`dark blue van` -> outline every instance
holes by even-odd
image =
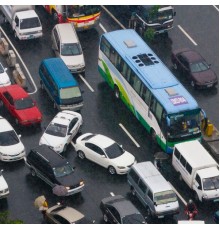
[[[55,107],[59,110],[67,110],[80,111],[83,106],[83,100],[79,86],[78,82],[75,79],[61,58],[51,58],[45,59],[41,62],[39,69],[39,75],[41,79],[40,82],[41,88],[46,90],[53,102]]]

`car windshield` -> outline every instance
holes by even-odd
[[[73,167],[70,166],[68,162],[66,165],[58,167],[53,168],[54,173],[56,177],[63,177],[63,176],[71,174],[74,170]]]
[[[54,123],[50,123],[45,132],[46,133],[50,135],[61,137],[65,137],[67,132],[67,126],[65,125]]]
[[[154,203],[155,201],[157,205],[170,203],[172,202],[176,202],[177,200],[176,194],[171,190],[167,190],[169,191],[166,191],[155,193],[154,198]]]
[[[64,88],[60,89],[60,95],[61,99],[67,99],[81,97],[81,93],[79,88],[77,85],[76,87]]]
[[[80,45],[77,43],[68,43],[66,44],[61,44],[61,55],[64,56],[73,56],[82,54],[82,50]]]
[[[128,215],[122,218],[123,225],[124,224],[142,224],[146,223],[146,222],[142,215],[137,213],[138,214],[134,214]]]
[[[14,130],[9,130],[11,131],[0,132],[0,146],[5,146],[14,145],[20,142],[19,141],[19,140]]]
[[[30,97],[25,97],[27,98],[22,98],[18,100],[15,101],[14,106],[15,104],[15,109],[18,110],[26,109],[34,107],[35,105],[33,101]]]
[[[110,159],[112,159],[116,158],[120,156],[124,153],[124,149],[121,147],[116,143],[115,143],[110,146],[106,148],[105,147],[105,151],[107,155]]]
[[[41,25],[39,20],[38,17],[33,17],[35,18],[21,19],[20,22],[20,29],[27,29],[31,28],[40,27]]]
[[[196,63],[191,63],[190,65],[190,69],[192,73],[195,73],[205,71],[209,69],[209,65],[208,67],[207,63],[203,62],[200,62]]]
[[[206,178],[205,177],[202,181],[204,190],[212,190],[219,189],[219,178],[217,175],[216,177]]]

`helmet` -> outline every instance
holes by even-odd
[[[193,200],[191,198],[188,203],[191,204],[193,204]]]

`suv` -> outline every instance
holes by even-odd
[[[85,71],[85,64],[84,57],[80,42],[74,27],[72,23],[61,23],[63,24],[58,24],[53,28],[51,37],[52,43],[52,49],[54,50],[56,57],[58,57],[62,59],[67,66],[71,73],[84,73]]]
[[[70,165],[68,161],[66,161],[63,157],[52,150],[49,146],[45,145],[41,145],[31,150],[25,159],[25,163],[29,168],[31,172],[32,176],[37,176],[53,188],[54,195],[54,188],[62,186],[66,191],[65,196],[73,195],[82,191],[84,187],[84,181],[78,178],[75,168]]]

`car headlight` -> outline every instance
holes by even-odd
[[[69,187],[64,187],[68,190],[71,188]]]
[[[84,181],[82,181],[84,180],[80,181],[80,186],[84,185]]]

